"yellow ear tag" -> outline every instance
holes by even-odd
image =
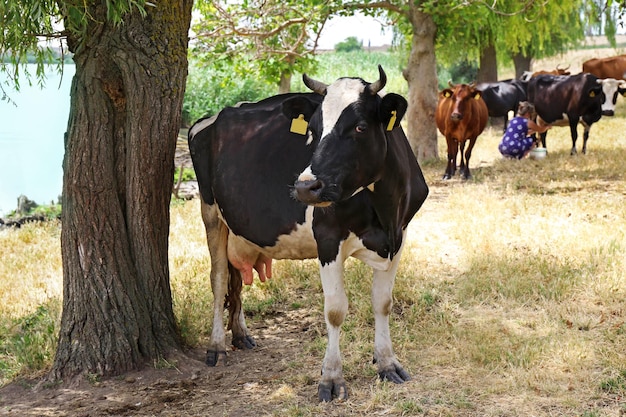
[[[595,92],[591,91],[589,95],[589,96],[593,98],[594,96],[595,98]]]
[[[301,114],[296,118],[292,119],[291,127],[290,128],[290,132],[302,135],[306,135],[308,127],[308,122],[304,121],[304,116],[305,115]]]
[[[444,94],[444,97],[448,98],[452,96],[451,95],[450,93],[446,91]]]
[[[388,124],[387,129],[387,131],[392,131],[394,127],[397,117],[397,111],[393,110],[391,113],[391,117]]]
[[[481,97],[481,95],[477,93],[478,94],[475,94],[474,98],[475,100],[479,100]]]

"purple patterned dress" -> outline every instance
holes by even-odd
[[[527,136],[528,132],[528,120],[524,117],[514,117],[510,121],[506,131],[499,145],[498,149],[503,156],[521,159],[527,151],[531,150],[533,143],[533,139],[531,136]]]

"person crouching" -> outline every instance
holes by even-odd
[[[535,110],[534,105],[525,101],[521,101],[518,106],[517,116],[511,119],[500,143],[498,147],[501,154],[506,158],[523,159],[534,146],[534,139],[531,135],[535,133],[542,133],[546,131],[551,127],[550,125],[540,126],[533,121],[535,114]]]

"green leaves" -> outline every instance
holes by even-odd
[[[316,0],[299,1],[291,0],[284,1],[272,0],[268,1],[246,0],[236,3],[226,1],[206,0],[196,2],[196,7],[202,17],[191,27],[198,36],[192,42],[194,55],[202,51],[212,63],[226,59],[235,64],[235,72],[242,73],[256,72],[265,80],[277,83],[282,77],[311,68],[312,62],[311,55],[315,48],[315,40],[329,16],[330,10],[326,4]]]
[[[44,65],[53,61],[52,48],[62,46],[61,40],[69,36],[79,39],[86,29],[89,22],[94,22],[98,18],[88,13],[93,7],[83,0],[3,0],[0,5],[0,71],[9,74],[9,85],[19,89],[19,79],[21,71],[31,83],[31,74],[25,71],[24,63],[34,62],[38,65],[35,74],[39,83],[43,84],[44,74]],[[106,19],[116,24],[122,24],[125,16],[135,10],[145,17],[146,8],[155,5],[144,0],[105,0]],[[4,86],[0,86],[0,92],[5,93]],[[57,60],[56,64],[60,67],[62,63]]]

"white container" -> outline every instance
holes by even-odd
[[[535,148],[530,151],[528,155],[530,159],[540,160],[545,158],[547,154],[547,149],[545,148]]]

